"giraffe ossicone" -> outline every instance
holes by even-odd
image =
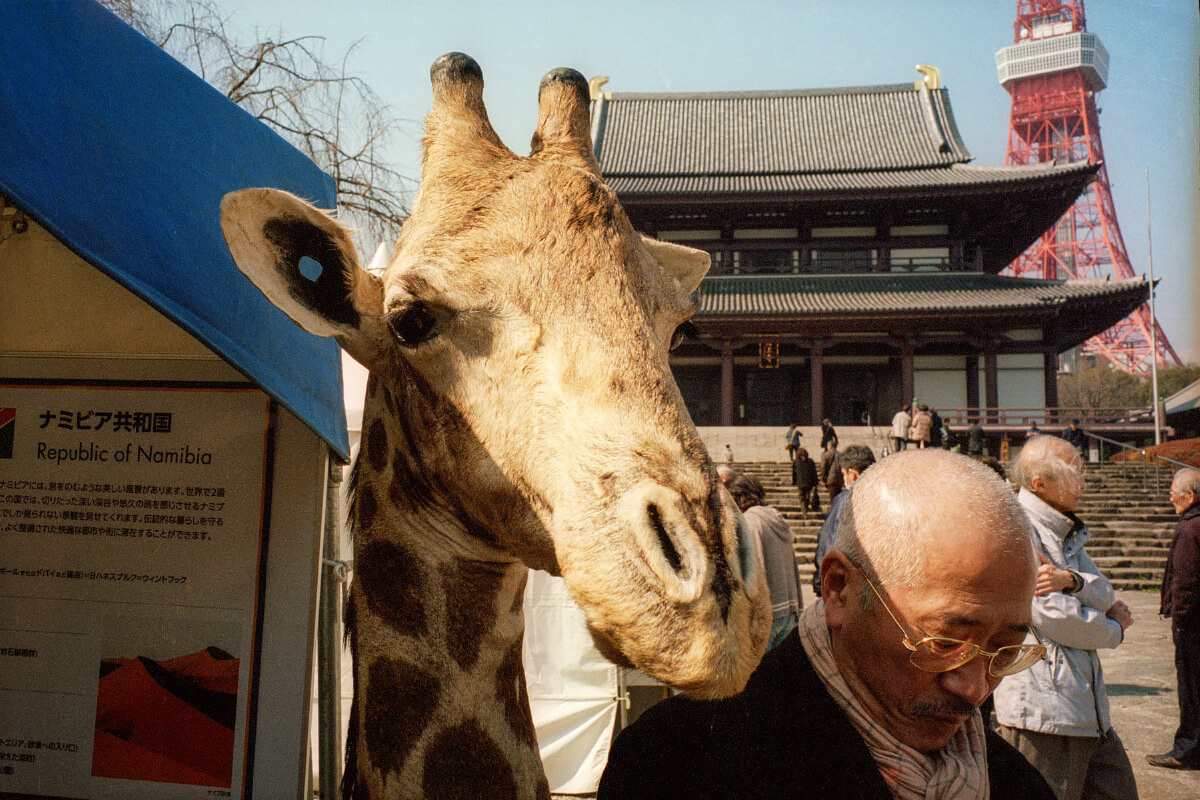
[[[562,575],[604,653],[703,699],[738,693],[761,658],[771,621],[765,579],[683,403],[667,363],[668,344],[695,310],[690,296],[710,265],[707,253],[639,236],[602,178],[589,139],[587,83],[575,70],[553,70],[540,82],[538,120],[529,157],[518,157],[502,144],[487,120],[479,65],[455,52],[435,60],[420,187],[382,278],[363,271],[344,227],[300,199],[272,189],[233,192],[222,202],[222,227],[237,266],[270,300],[310,333],[332,337],[370,370],[361,447],[351,478],[356,569],[347,614],[354,658],[355,689],[343,792],[352,798],[547,798],[521,667],[522,599],[527,566]]]

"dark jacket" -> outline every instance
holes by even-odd
[[[1077,428],[1073,429],[1068,426],[1061,432],[1061,438],[1067,441],[1077,449],[1083,451],[1086,447],[1086,436],[1081,428]]]
[[[823,450],[828,443],[832,441],[836,450],[838,443],[838,439],[835,428],[831,425],[826,425],[822,424],[822,437],[819,445]]]
[[[834,486],[838,492],[845,486],[841,473],[840,460],[836,451],[825,450],[821,455],[820,480],[830,489],[831,493],[836,493]]]
[[[967,431],[967,450],[968,454],[976,455],[982,454],[984,445],[985,433],[981,425],[974,423]]]
[[[1171,617],[1173,630],[1190,633],[1200,633],[1200,501],[1184,511],[1176,526],[1169,553],[1162,586],[1160,614]]]
[[[651,708],[616,738],[599,789],[598,800],[765,800],[801,798],[893,799],[858,731],[824,687],[808,659],[796,631],[765,656],[743,693],[723,701],[703,702],[675,696]],[[991,796],[1000,800],[1054,800],[1054,795],[1039,773],[1013,748],[988,729],[986,736]]]
[[[815,464],[812,459],[808,457],[796,458],[792,463],[792,481],[794,485],[803,490],[810,490],[818,484],[818,478]]]
[[[849,497],[854,487],[838,493],[832,500],[825,520],[818,533],[818,537],[814,555],[814,569],[812,577],[812,586],[817,597],[822,596],[821,581],[821,565],[824,558],[833,545],[836,531],[836,521],[842,507]]]

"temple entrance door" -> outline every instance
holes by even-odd
[[[825,368],[825,415],[836,425],[858,426],[867,424],[868,414],[872,424],[878,424],[878,420],[874,419],[878,403],[878,386],[877,377],[873,371],[848,365],[828,364]]]
[[[795,415],[794,406],[794,367],[783,366],[779,369],[765,370],[747,370],[744,374],[745,400],[745,417],[739,422],[746,425],[788,425]]]

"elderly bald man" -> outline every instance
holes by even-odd
[[[600,800],[715,800],[793,798],[1031,798],[1053,800],[1051,789],[1019,753],[984,726],[978,708],[1004,676],[1029,668],[1045,651],[1029,636],[1036,567],[1029,523],[1010,491],[992,470],[965,456],[931,449],[894,454],[862,474],[839,516],[833,547],[822,562],[822,598],[802,613],[798,629],[767,654],[741,694],[727,700],[702,702],[676,696],[650,709],[618,736],[599,790]]]
[[[1090,533],[1076,513],[1085,487],[1080,454],[1070,443],[1058,437],[1036,436],[1026,441],[1018,460],[1019,501],[1037,532],[1040,565],[1032,612],[1035,629],[1048,648],[1047,659],[1005,681],[994,695],[999,734],[1013,745],[1043,774],[1061,800],[1137,800],[1136,781],[1124,747],[1112,724],[1098,649],[1118,647],[1133,618],[1127,606],[1115,598],[1113,587],[1083,548]]]

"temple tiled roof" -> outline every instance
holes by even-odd
[[[606,93],[592,104],[592,135],[602,171],[611,188],[624,195],[661,194],[807,192],[1000,186],[1023,181],[1040,182],[1058,175],[1080,175],[1096,167],[1083,164],[1041,165],[1030,167],[967,167],[971,157],[957,130],[947,90],[907,84],[793,91],[668,94]]]
[[[1091,301],[1142,302],[1150,287],[1145,279],[1052,281],[974,273],[891,273],[859,275],[714,276],[703,279],[697,295],[700,318],[731,317],[909,314],[972,311],[1016,311],[1087,303]]]
[[[1082,162],[1064,165],[1049,164],[1015,167],[980,167],[956,163],[946,168],[881,171],[873,172],[777,174],[772,175],[638,176],[607,176],[606,181],[614,191],[624,194],[760,193],[765,192],[828,192],[885,189],[974,187],[1005,186],[1021,182],[1043,182],[1049,177],[1088,176],[1096,170],[1096,165]]]

